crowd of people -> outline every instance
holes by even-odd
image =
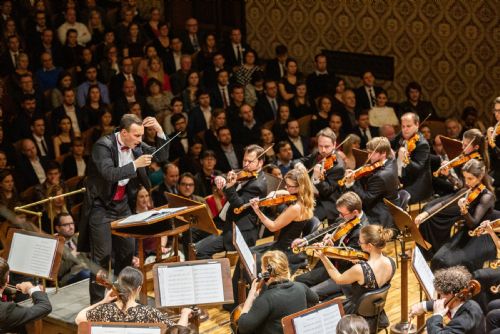
[[[286,45],[276,45],[274,59],[263,60],[244,40],[240,27],[231,29],[227,40],[221,41],[216,34],[201,29],[196,18],[187,18],[184,29],[172,31],[170,24],[161,18],[162,9],[153,7],[144,13],[134,0],[98,3],[94,0],[42,1],[22,2],[0,1],[0,212],[7,225],[38,231],[30,216],[11,213],[19,205],[63,194],[85,183],[85,195],[58,198],[41,207],[43,233],[62,235],[67,240],[58,277],[62,285],[91,277],[90,291],[92,306],[79,313],[77,321],[115,318],[116,314],[126,315],[121,321],[157,321],[175,325],[153,309],[139,307],[135,301],[144,278],[137,270],[137,250],[132,239],[111,236],[109,222],[168,203],[168,192],[203,203],[222,232],[219,236],[192,229],[197,259],[208,259],[218,252],[234,250],[231,222],[235,222],[257,258],[258,271],[268,271],[271,278],[261,293],[254,282],[243,307],[240,332],[279,333],[281,317],[344,293],[346,313],[355,314],[362,294],[388,285],[395,271],[395,262],[381,253],[387,241],[393,239],[394,220],[384,198],[405,209],[408,204],[429,202],[414,221],[432,248],[422,251],[436,273],[436,285],[444,297],[464,287],[462,280],[450,289],[437,282],[449,273],[486,279],[490,285],[500,283],[498,273],[481,271],[485,262],[495,259],[498,245],[483,221],[498,219],[500,174],[499,169],[500,97],[492,102],[493,110],[481,114],[494,117],[495,123],[487,127],[479,117],[481,113],[469,105],[449,119],[441,119],[430,101],[424,99],[422,87],[414,80],[405,87],[406,101],[390,101],[387,93],[376,81],[372,68],[361,68],[361,86],[348,88],[345,80],[329,70],[328,57],[321,53],[314,56],[314,72],[304,74]],[[358,265],[345,260],[331,260],[321,252],[314,253],[321,260],[314,269],[290,280],[297,268],[303,267],[305,259],[291,250],[319,243],[334,248],[348,246],[366,256]],[[113,256],[114,269],[124,293],[113,297],[96,284],[90,262],[105,268]],[[290,202],[270,210],[259,207],[259,198],[292,195]],[[223,305],[230,312],[238,305],[238,281],[245,280],[251,285],[250,277],[237,266],[233,276],[235,305]],[[462,142],[462,153],[450,163],[443,136]],[[388,326],[385,312],[380,320],[350,318],[353,326],[373,329],[375,322]],[[260,223],[271,233],[280,232],[273,243],[254,247],[260,236]],[[17,288],[30,294],[45,315],[45,299],[28,283]],[[266,173],[281,179],[285,189],[269,194]],[[0,287],[8,284],[8,264],[0,262]],[[491,296],[482,297],[481,310],[495,315],[496,306],[487,306]],[[157,241],[149,240],[144,247],[146,256],[158,250]],[[457,220],[465,220],[465,226],[451,237],[449,233]],[[482,225],[487,234],[472,238],[468,232]],[[160,239],[162,253],[169,253],[171,245],[167,238]],[[442,134],[423,121],[429,119],[443,125]],[[185,327],[191,311],[185,309],[178,326]],[[0,330],[17,327],[19,323],[5,323],[0,316]],[[241,170],[254,175],[242,182],[238,179]],[[416,314],[432,307],[423,305],[412,310]],[[351,227],[340,236],[337,228],[347,225]],[[441,313],[445,306],[433,304],[435,312]],[[366,161],[358,161],[361,151],[367,152]],[[449,308],[457,314],[464,303]],[[327,221],[326,230],[317,230],[322,221]],[[291,307],[287,298],[301,300]],[[249,202],[240,214],[234,211]],[[434,328],[439,327],[438,319],[432,318]],[[170,144],[156,152],[170,138]]]

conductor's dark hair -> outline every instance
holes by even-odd
[[[121,118],[120,125],[120,129],[124,129],[128,131],[129,131],[131,126],[134,124],[138,125],[142,125],[142,120],[137,115],[131,114],[126,114]]]

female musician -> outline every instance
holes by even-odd
[[[410,317],[424,314],[426,311],[433,312],[433,316],[429,317],[426,323],[427,329],[427,333],[431,334],[442,333],[455,333],[474,334],[485,333],[484,328],[484,316],[478,304],[474,301],[458,295],[461,291],[467,289],[472,277],[465,267],[461,266],[453,267],[436,271],[434,275],[434,287],[440,298],[434,301],[426,301],[418,303],[412,306],[410,312]],[[443,320],[446,315],[450,320],[445,327]]]
[[[314,203],[314,198],[312,185],[309,176],[303,170],[293,169],[286,174],[283,181],[289,194],[297,197],[297,201],[291,204],[273,221],[260,210],[258,197],[251,199],[250,203],[259,220],[272,232],[280,232],[276,240],[272,243],[251,248],[256,255],[257,263],[257,268],[260,268],[259,262],[262,252],[269,250],[279,250],[285,253],[289,260],[295,256],[289,246],[294,240],[300,236],[305,225],[310,222],[313,217]],[[233,286],[234,296],[238,296],[238,282],[241,274],[239,265],[237,265],[233,277]],[[238,305],[236,300],[232,308]],[[231,310],[231,305],[224,307]],[[247,281],[250,281],[249,277],[245,274]]]
[[[260,271],[269,273],[269,277],[262,289],[258,290],[259,283],[255,279],[252,285],[250,291],[243,307],[242,313],[239,319],[238,328],[240,333],[253,333],[266,334],[283,333],[283,329],[281,325],[281,319],[286,316],[305,309],[317,303],[318,299],[317,295],[301,283],[290,281],[290,275],[289,266],[286,255],[282,252],[275,250],[263,253]]]
[[[167,316],[151,306],[138,304],[136,300],[139,296],[144,278],[143,274],[138,270],[132,267],[125,267],[120,273],[117,280],[113,285],[113,289],[110,289],[105,295],[104,299],[80,311],[75,320],[76,324],[87,321],[94,322],[127,322],[150,323],[163,323],[171,327],[176,325],[173,321],[167,318]],[[188,308],[183,308],[177,326],[187,330],[188,322],[192,310]]]
[[[390,282],[395,272],[396,268],[394,260],[382,254],[382,252],[386,244],[392,237],[393,233],[391,229],[385,228],[379,225],[368,225],[361,228],[359,239],[359,243],[363,251],[369,253],[369,257],[368,261],[361,261],[343,273],[340,273],[325,254],[321,252],[316,252],[324,265],[332,280],[337,284],[342,285],[342,290],[346,297],[344,304],[344,310],[346,314],[352,314],[356,312],[355,308],[359,301],[359,299],[364,293],[381,288]],[[380,323],[389,322],[384,311],[381,316]],[[366,318],[370,326],[374,325],[373,320],[376,319]]]
[[[431,218],[419,228],[425,239],[432,244],[432,249],[435,254],[431,262],[431,269],[445,268],[460,264],[465,266],[471,271],[481,268],[486,260],[494,258],[496,253],[493,244],[489,238],[479,237],[470,238],[467,231],[478,226],[485,216],[491,213],[494,205],[494,196],[485,165],[482,161],[472,159],[463,166],[462,171],[468,191],[458,201],[458,205],[454,205],[450,210],[443,210]],[[439,203],[425,208],[423,212],[416,217],[415,222],[418,226],[430,215],[447,204]],[[460,218],[464,219],[466,223],[465,228],[453,236],[449,242],[450,228]]]

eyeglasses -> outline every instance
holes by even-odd
[[[361,245],[365,244],[369,244],[369,242],[362,242],[361,239],[358,239],[358,244]]]
[[[180,183],[181,186],[188,187],[193,187],[196,185],[193,183]]]
[[[288,188],[296,188],[299,186],[297,185],[292,185],[285,183],[285,187]]]
[[[74,225],[74,222],[70,222],[72,223],[68,223],[59,225],[60,227],[64,227],[72,225]]]

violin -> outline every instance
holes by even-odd
[[[485,233],[485,228],[480,226],[470,231],[469,230],[468,234],[473,237],[476,237],[481,235]],[[496,219],[496,220],[490,222],[492,229],[496,231],[498,229],[500,229],[500,219]]]
[[[258,172],[255,171],[251,172],[244,170],[242,170],[236,173],[236,180],[237,182],[241,182],[248,181],[254,179],[258,177]]]
[[[496,136],[500,135],[500,122],[497,122],[494,128],[493,127],[493,132],[488,137],[488,142],[491,148],[495,148],[496,146]]]
[[[418,133],[415,133],[413,136],[404,142],[406,149],[405,155],[403,158],[403,163],[405,166],[409,164],[410,160],[410,156],[412,152],[416,149],[416,145],[417,143],[420,139],[420,137]]]
[[[323,252],[326,256],[330,258],[346,260],[351,261],[368,260],[369,254],[365,252],[356,250],[352,248],[346,247],[333,247],[317,245],[309,245],[311,246],[294,247],[292,251],[296,254],[303,252],[308,256],[315,256],[315,251]]]
[[[107,289],[112,291],[110,295],[116,297],[120,294],[119,293],[115,285],[110,281],[108,277],[108,273],[104,270],[99,270],[96,275],[95,279],[95,283],[106,288]]]
[[[490,287],[490,291],[494,294],[498,294],[500,291],[500,284],[498,285],[492,286]]]
[[[288,203],[297,201],[297,196],[293,195],[281,195],[275,197],[259,199],[258,204],[259,207],[270,207]],[[235,214],[239,214],[244,210],[251,206],[251,204],[250,203],[246,203],[241,206],[233,210]]]
[[[382,161],[378,161],[373,164],[367,165],[365,165],[355,170],[352,177],[354,181],[371,174],[384,165]],[[344,186],[347,179],[345,175],[343,178],[338,181],[339,186]]]
[[[359,217],[356,217],[350,221],[346,222],[343,224],[338,226],[337,230],[333,235],[331,239],[333,243],[339,240],[344,236],[348,234],[355,226],[359,225],[361,221]]]
[[[480,153],[476,151],[470,154],[461,154],[447,163],[439,167],[433,174],[434,177],[438,177],[441,173],[441,171],[450,169],[461,166],[467,162],[472,159],[477,159],[482,160]]]
[[[490,264],[490,268],[493,269],[498,269],[496,268],[500,267],[500,259],[498,259],[496,260],[491,262]]]
[[[468,209],[470,205],[479,195],[482,191],[486,188],[484,184],[479,184],[479,185],[472,189],[467,192],[465,197],[466,201],[465,205],[465,209],[469,210]]]

